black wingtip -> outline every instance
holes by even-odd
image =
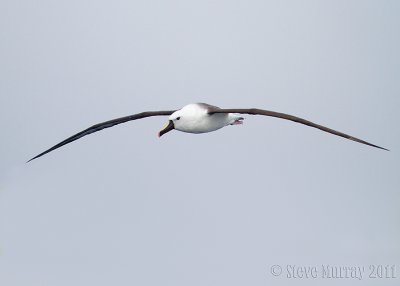
[[[39,157],[37,156],[36,156],[32,158],[25,162],[28,163],[37,158]]]
[[[389,151],[391,151],[389,149],[376,145],[369,143],[365,144],[382,150]],[[364,143],[362,142],[361,142],[359,143]]]
[[[390,150],[383,147],[382,147],[375,145],[371,144],[370,146],[383,150],[387,151],[391,151]]]
[[[47,151],[44,152],[32,158],[25,162],[27,163],[31,162],[33,160],[38,158],[47,153],[49,152]]]

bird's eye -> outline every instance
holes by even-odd
[[[180,120],[181,117],[177,117],[176,120]]]

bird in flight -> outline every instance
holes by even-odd
[[[242,124],[244,118],[236,114],[242,114],[259,115],[279,118],[289,120],[325,131],[334,135],[377,148],[389,151],[388,149],[378,146],[352,136],[309,121],[292,115],[267,110],[252,108],[246,109],[224,109],[211,105],[203,103],[189,104],[178,110],[160,111],[148,111],[111,120],[96,124],[70,137],[48,149],[27,161],[29,162],[46,154],[54,150],[92,133],[123,123],[134,120],[155,116],[169,116],[167,125],[158,133],[159,137],[174,129],[180,131],[190,133],[205,133],[214,131],[229,125],[237,125]]]

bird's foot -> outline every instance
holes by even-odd
[[[239,125],[243,124],[243,119],[245,118],[238,118],[240,119],[236,119],[233,123],[230,124],[233,125]]]

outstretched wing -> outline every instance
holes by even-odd
[[[351,140],[374,147],[388,151],[388,149],[375,145],[365,141],[344,133],[323,126],[304,119],[294,116],[288,114],[271,111],[260,109],[253,108],[249,109],[210,109],[208,114],[221,113],[235,113],[255,115],[260,115],[274,117],[289,120],[322,130],[323,131]]]
[[[167,116],[172,114],[175,110],[170,111],[152,111],[144,112],[119,118],[111,120],[96,124],[70,137],[52,147],[27,161],[27,163],[50,152],[62,146],[72,142],[92,133],[123,123],[134,120],[155,116]]]

